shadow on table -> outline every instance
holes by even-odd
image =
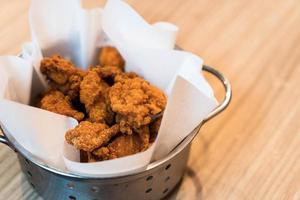
[[[193,169],[189,167],[187,167],[186,171],[183,178],[181,180],[177,185],[172,191],[172,192],[165,197],[164,200],[179,200],[181,195],[180,192],[183,192],[181,191],[185,189],[181,186],[183,186],[183,183],[187,178],[188,180],[189,178],[193,185],[196,190],[194,193],[195,195],[194,197],[190,196],[188,196],[188,199],[192,200],[193,199],[201,200],[202,198],[202,186],[201,181]],[[185,193],[189,193],[189,191],[185,191]],[[189,188],[185,188],[188,190],[189,190],[190,186]]]
[[[28,176],[22,172],[21,171],[22,175],[22,180],[23,184],[21,185],[23,196],[22,200],[23,199],[26,200],[44,200],[35,190],[33,185],[29,182],[26,176]]]

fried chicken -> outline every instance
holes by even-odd
[[[103,80],[110,86],[114,85],[115,81],[114,80],[115,77],[123,73],[121,69],[119,67],[113,66],[105,66],[103,67],[101,66],[91,67],[92,70],[98,73],[99,77]]]
[[[141,141],[141,151],[143,151],[147,149],[148,149],[150,140],[150,133],[149,126],[143,126],[137,129],[135,129],[135,133],[136,131],[139,136]]]
[[[134,72],[124,72],[125,61],[116,48],[110,46],[101,48],[99,56],[99,66],[92,67],[85,71],[76,68],[72,62],[57,55],[45,58],[42,60],[40,69],[49,81],[50,91],[45,94],[39,103],[40,108],[72,117],[76,119],[80,122],[76,127],[68,131],[65,135],[66,141],[80,151],[81,162],[93,162],[123,157],[147,150],[151,144],[155,141],[161,122],[161,116],[166,106],[166,96],[159,89],[152,85]]]
[[[93,70],[97,72],[99,76],[103,79],[110,78],[114,79],[115,77],[116,76],[122,73],[122,71],[119,67],[113,66],[106,66],[102,67],[100,66],[96,66],[98,67],[94,67]]]
[[[132,72],[125,72],[123,73],[117,74],[114,79],[114,81],[115,83],[124,81],[126,79],[133,79],[139,77],[136,73]]]
[[[102,147],[93,151],[92,153],[100,160],[105,160],[118,158],[134,154],[140,152],[142,149],[142,143],[140,138],[137,134],[134,134],[130,135],[123,135],[116,138],[110,143],[109,143],[107,147]]]
[[[112,86],[109,92],[109,99],[111,103],[112,110],[117,113],[116,122],[120,124],[120,130],[124,133],[132,134],[132,129],[138,129],[143,126],[147,125],[151,123],[151,116],[155,115],[163,111],[166,105],[166,96],[157,88],[151,85],[143,79],[138,77],[133,78],[125,78],[120,80]]]
[[[65,59],[58,55],[53,55],[52,57],[48,57],[44,58],[41,62],[40,70],[46,77],[48,79],[51,86],[52,87],[59,90],[70,97],[72,99],[76,98],[78,96],[79,92],[80,83],[82,80],[85,74],[85,72],[81,70],[76,68],[73,64],[73,63],[68,60]]]
[[[47,92],[44,96],[39,103],[39,107],[46,110],[60,114],[75,118],[76,120],[80,121],[84,118],[84,114],[74,109],[71,103],[70,97],[69,96],[65,96],[62,92],[55,90],[50,90],[52,91]]]
[[[108,102],[108,96],[107,98],[109,88],[108,84],[103,81],[98,75],[96,71],[92,68],[83,79],[83,80],[80,85],[80,100],[85,106],[87,112],[89,116],[89,120],[93,122],[101,122],[101,123],[105,122],[110,124],[113,122],[114,118],[114,114],[111,110],[110,106]]]
[[[102,67],[107,66],[115,66],[121,69],[121,71],[124,71],[125,62],[124,60],[116,48],[109,46],[101,48],[99,56],[99,63]]]
[[[89,163],[90,162],[112,159],[118,158],[130,155],[147,150],[150,144],[149,143],[150,133],[148,125],[143,127],[138,130],[138,131],[133,134],[129,135],[122,135],[118,136],[110,141],[107,146],[103,146],[94,150],[92,153],[86,152],[83,154],[81,154],[81,158],[84,163],[87,159]]]
[[[108,127],[106,124],[102,123],[94,123],[87,121],[83,121],[77,126],[73,129],[68,131],[65,136],[66,141],[70,144],[74,145],[77,149],[82,150],[87,152],[91,152],[95,149],[107,144],[112,137],[116,136],[119,132],[119,126],[117,125],[113,125],[112,127]]]

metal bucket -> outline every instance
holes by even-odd
[[[153,200],[162,199],[171,192],[181,179],[184,173],[187,163],[191,143],[194,138],[203,124],[226,108],[230,102],[232,93],[230,84],[226,78],[218,71],[208,66],[204,66],[203,70],[208,72],[217,77],[222,83],[225,89],[225,97],[223,101],[198,127],[165,158],[151,163],[146,170],[139,173],[119,177],[107,178],[102,178],[95,176],[89,176],[73,174],[69,172],[59,170],[47,165],[26,150],[12,138],[10,138],[8,133],[4,126],[2,127],[4,136],[0,136],[0,142],[5,144],[16,151],[23,173],[27,175],[27,179],[40,195],[46,199],[55,200],[98,200],[102,199],[115,200],[143,200],[141,199]]]

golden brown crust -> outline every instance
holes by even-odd
[[[151,120],[151,116],[159,113],[163,111],[166,105],[166,98],[164,94],[157,88],[151,85],[146,81],[141,78],[137,77],[135,78],[127,78],[123,79],[116,83],[112,86],[109,92],[109,97],[111,104],[112,110],[117,113],[116,121],[121,125],[121,131],[126,128],[126,130],[130,127],[136,129],[140,128],[142,126],[150,124]],[[130,134],[130,131],[125,131]]]
[[[113,79],[118,75],[122,74],[123,72],[119,67],[113,66],[107,66],[101,67],[103,66],[96,66],[91,69],[98,73],[99,77],[103,78],[101,79],[111,78]]]
[[[131,79],[139,77],[136,73],[132,72],[125,72],[123,73],[117,74],[114,79],[115,82],[118,83],[116,82],[121,82],[125,80],[126,79]]]
[[[46,77],[49,81],[51,86],[52,87],[59,90],[65,94],[66,95],[70,96],[71,99],[75,98],[78,96],[80,83],[82,81],[83,77],[85,74],[85,72],[81,70],[76,68],[73,64],[73,63],[68,60],[65,59],[58,55],[54,55],[51,57],[45,57],[41,62],[40,70]]]
[[[71,117],[75,118],[76,120],[80,121],[84,118],[84,114],[74,109],[71,103],[71,101],[69,97],[64,95],[62,92],[56,90],[52,90],[48,92],[47,92],[41,100],[39,104],[40,108],[53,112]]]
[[[115,125],[109,128],[106,124],[100,123],[94,123],[87,121],[83,121],[77,126],[75,128],[68,131],[65,136],[66,141],[70,144],[74,145],[77,149],[86,151],[87,152],[91,152],[95,149],[100,147],[108,143],[110,139],[119,133],[119,126]]]
[[[109,86],[100,78],[95,70],[91,69],[84,78],[80,85],[80,100],[85,106],[87,112],[89,116],[89,120],[93,122],[101,122],[101,123],[105,122],[111,124],[114,120],[114,115],[111,111],[107,96],[108,94]]]
[[[116,138],[106,147],[103,147],[95,150],[93,153],[99,160],[105,160],[118,158],[134,154],[140,152],[142,148],[141,143],[142,145],[140,138],[137,134],[133,134],[131,135],[123,135]]]
[[[148,149],[150,140],[150,131],[148,126],[143,126],[135,130],[139,136],[141,141],[141,151],[146,151],[144,150]]]
[[[123,71],[124,71],[125,62],[121,55],[120,54],[117,49],[111,46],[109,46],[101,48],[99,56],[99,64],[102,66],[115,66],[119,68]]]
[[[101,148],[94,150],[92,153],[99,161],[113,159],[118,158],[114,155],[111,154],[113,153],[111,153],[109,148],[107,147],[101,147]]]

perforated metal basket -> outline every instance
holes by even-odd
[[[145,171],[131,175],[109,178],[102,178],[95,176],[82,176],[59,170],[47,165],[27,151],[10,136],[4,126],[1,127],[5,136],[0,136],[0,142],[6,144],[18,154],[18,157],[23,173],[27,175],[27,179],[40,195],[46,199],[55,200],[122,200],[141,200],[145,199],[150,200],[162,199],[171,192],[181,179],[185,170],[189,153],[190,145],[193,139],[197,134],[201,126],[206,122],[225,109],[228,105],[231,99],[231,87],[227,79],[218,71],[208,66],[204,66],[203,69],[215,76],[221,81],[225,89],[225,97],[221,104],[201,123],[194,130],[182,143],[165,158],[152,163],[149,166]]]

